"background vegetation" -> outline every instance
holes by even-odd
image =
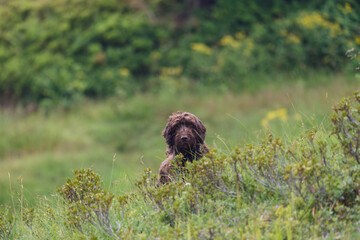
[[[262,80],[261,76],[254,81],[248,76],[255,72],[267,73],[282,71],[295,74],[320,68],[338,71],[343,70],[346,63],[344,54],[349,49],[360,45],[359,26],[359,18],[360,4],[356,0],[342,1],[294,1],[271,0],[264,3],[257,1],[206,1],[198,0],[176,1],[151,1],[137,0],[125,1],[73,0],[69,1],[55,0],[51,1],[15,0],[1,2],[0,15],[0,85],[1,103],[7,105],[19,101],[33,107],[39,104],[50,107],[56,104],[68,105],[73,101],[83,96],[94,97],[104,97],[112,95],[128,96],[142,90],[186,87],[185,82],[207,86],[240,89],[257,88]]]
[[[157,238],[232,238],[281,239],[358,238],[359,220],[357,141],[358,129],[358,96],[339,105],[331,123],[331,107],[344,96],[349,96],[359,85],[354,69],[359,66],[357,50],[360,43],[360,6],[358,1],[293,1],[274,0],[270,1],[136,0],[87,0],[20,0],[0,1],[0,189],[0,238],[69,238],[117,238],[140,239]],[[163,188],[154,188],[154,175],[165,156],[165,143],[160,134],[170,113],[179,110],[190,111],[200,117],[207,127],[207,141],[214,155],[188,170],[200,172],[189,178],[182,176],[187,184],[180,181]],[[144,167],[149,169],[141,176]]]

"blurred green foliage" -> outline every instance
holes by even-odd
[[[127,90],[132,83],[131,72],[137,72],[137,74],[146,74],[149,60],[146,56],[160,38],[163,31],[159,28],[151,28],[143,14],[132,11],[125,5],[116,1],[85,1],[81,0],[67,1],[27,1],[17,0],[1,4],[0,11],[1,20],[0,25],[0,59],[1,63],[0,90],[3,96],[3,101],[10,100],[40,101],[44,104],[48,104],[54,101],[66,101],[84,95],[94,97],[111,95],[118,89]]]
[[[243,77],[251,72],[290,71],[306,71],[310,68],[329,68],[337,71],[342,69],[345,64],[345,53],[347,49],[360,45],[359,22],[360,5],[356,0],[342,1],[331,0],[327,1],[273,0],[264,2],[260,1],[207,1],[203,0],[171,1],[155,0],[141,1],[59,0],[49,1],[14,0],[0,2],[0,102],[5,105],[18,102],[39,104],[45,106],[51,106],[59,103],[65,106],[81,97],[104,97],[115,94],[126,97],[139,90],[148,90],[173,81],[182,83],[182,77],[209,86],[223,84],[232,87],[244,89]]]

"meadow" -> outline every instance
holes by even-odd
[[[332,127],[330,117],[332,108],[342,97],[351,95],[354,90],[360,88],[356,77],[340,75],[311,74],[307,79],[299,79],[287,83],[280,81],[251,92],[205,91],[201,86],[188,91],[169,92],[163,90],[156,93],[141,93],[129,99],[113,98],[101,102],[84,100],[69,109],[60,108],[50,112],[43,110],[29,114],[23,109],[2,110],[1,115],[0,170],[2,194],[1,199],[2,206],[0,222],[2,237],[10,239],[24,238],[31,239],[150,239],[154,238],[169,239],[179,238],[184,239],[294,239],[303,238],[322,239],[331,238],[354,239],[356,235],[357,207],[342,206],[337,199],[327,207],[325,202],[319,203],[317,197],[303,200],[295,193],[281,194],[255,182],[257,175],[248,178],[247,188],[237,192],[237,197],[233,198],[234,190],[225,194],[207,184],[200,173],[191,181],[191,190],[180,181],[163,188],[153,188],[151,183],[159,165],[165,157],[166,146],[161,134],[170,113],[178,110],[189,111],[200,117],[207,127],[207,142],[216,157],[215,164],[223,179],[229,188],[237,186],[231,179],[228,167],[223,163],[251,145],[265,149],[267,145],[261,145],[263,137],[269,134],[280,137],[284,143],[298,142],[306,131],[316,128],[321,140],[328,141]],[[74,192],[86,197],[81,201],[71,200]],[[194,166],[202,170],[208,160]]]
[[[359,145],[360,95],[353,92],[359,89],[359,75],[353,72],[359,68],[359,3],[355,0],[321,0],[265,1],[252,0],[192,1],[42,0],[13,0],[0,2],[0,189],[0,238],[9,239],[358,239],[360,226],[359,182],[360,162]],[[156,187],[157,169],[165,157],[166,145],[161,133],[170,114],[178,110],[192,112],[202,120],[207,128],[206,141],[212,151],[202,159],[179,170],[174,181],[166,186]]]
[[[140,174],[142,169],[149,167],[155,171],[165,157],[166,145],[161,133],[171,113],[179,110],[193,112],[207,125],[207,142],[211,148],[215,148],[228,153],[236,146],[241,146],[250,142],[256,142],[268,128],[278,135],[291,139],[297,136],[305,128],[321,126],[327,129],[329,114],[334,103],[342,97],[350,94],[358,86],[354,76],[313,74],[304,79],[297,79],[288,83],[282,80],[252,92],[208,91],[201,87],[196,87],[191,90],[168,91],[164,89],[154,93],[140,93],[130,99],[114,98],[102,101],[83,100],[69,109],[60,108],[49,112],[44,110],[28,114],[22,108],[2,110],[0,117],[0,130],[1,134],[0,147],[0,183],[2,191],[0,198],[2,204],[10,202],[12,196],[22,188],[27,200],[32,204],[37,202],[37,196],[48,196],[69,177],[74,169],[91,168],[102,176],[106,185],[120,192],[129,192],[133,187],[133,183]]]

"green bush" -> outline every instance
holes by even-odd
[[[304,234],[301,221],[308,218],[307,224],[314,223],[320,218],[331,225],[337,224],[335,219],[343,219],[347,221],[359,221],[359,195],[360,183],[359,172],[360,168],[358,152],[360,114],[358,110],[359,98],[357,92],[352,99],[343,100],[335,109],[333,119],[335,135],[329,136],[319,133],[315,130],[308,131],[302,136],[289,144],[271,135],[265,137],[262,143],[256,145],[250,144],[242,148],[236,148],[232,154],[228,155],[217,154],[216,151],[212,151],[200,161],[196,161],[181,168],[174,168],[174,181],[163,186],[157,187],[157,176],[152,174],[148,169],[137,185],[144,197],[156,209],[162,214],[162,221],[173,226],[182,221],[186,221],[193,214],[216,214],[211,210],[214,202],[220,202],[230,208],[244,204],[254,203],[258,204],[270,201],[282,202],[285,206],[275,211],[270,219],[287,219],[291,217],[294,221],[288,229],[277,229],[277,225],[273,222],[274,231],[280,234],[289,236],[294,234],[291,229],[296,228],[299,234]],[[320,234],[325,234],[330,230],[329,226],[318,230]],[[175,158],[173,165],[177,162]]]
[[[15,0],[1,3],[0,12],[0,99],[3,105],[16,102],[40,104],[49,107],[59,103],[66,106],[73,101],[84,96],[95,98],[119,94],[126,97],[140,90],[145,90],[160,85],[162,80],[153,81],[170,74],[168,69],[182,69],[175,74],[205,86],[216,87],[221,84],[232,89],[247,89],[246,76],[255,72],[296,71],[301,72],[315,68],[325,68],[340,71],[346,63],[344,54],[347,50],[360,45],[359,26],[359,18],[360,4],[355,0],[342,3],[335,1],[289,1],[275,0],[264,3],[260,1],[182,1],[134,1],[126,2],[113,0],[104,2],[97,0],[49,1]]]
[[[347,63],[345,53],[350,49],[360,44],[360,37],[355,35],[358,30],[358,25],[353,24],[360,21],[356,11],[360,6],[354,3],[354,9],[348,3],[344,6],[329,4],[331,11],[327,9],[290,11],[287,15],[265,23],[254,24],[248,31],[240,30],[234,33],[221,36],[217,42],[213,42],[212,46],[201,43],[194,43],[201,47],[194,48],[190,57],[188,66],[184,68],[186,74],[207,84],[214,84],[224,83],[234,88],[243,89],[246,85],[246,77],[255,72],[262,72],[267,73],[275,71],[302,72],[315,68],[324,68],[330,70],[341,71]]]
[[[0,10],[1,21],[0,26],[0,59],[2,70],[0,74],[0,93],[7,99],[22,100],[26,102],[59,102],[75,98],[79,96],[102,97],[121,91],[127,94],[135,84],[131,74],[144,75],[149,72],[149,56],[151,51],[161,38],[164,31],[157,27],[150,27],[145,16],[132,10],[127,6],[117,1],[109,1],[105,2],[94,0],[90,1],[77,0],[68,2],[60,1],[45,1],[37,2],[25,0],[18,0],[2,3]]]
[[[115,239],[119,239],[119,237],[111,223],[110,210],[114,195],[111,193],[103,189],[102,183],[99,175],[98,175],[90,169],[85,170],[83,169],[79,171],[74,170],[75,178],[67,180],[67,183],[60,188],[59,191],[62,196],[67,203],[68,207],[68,214],[67,224],[71,227],[75,227],[82,233],[84,233],[84,223],[90,223],[107,235]]]

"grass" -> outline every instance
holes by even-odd
[[[156,187],[156,177],[148,168],[135,183],[133,188],[128,194],[119,194],[116,182],[109,192],[106,182],[104,186],[100,176],[90,169],[78,171],[61,187],[58,194],[38,198],[34,208],[29,207],[22,192],[15,198],[17,202],[0,213],[0,236],[11,239],[23,238],[30,239],[202,239],[359,239],[360,217],[359,178],[357,173],[360,167],[356,157],[345,155],[343,150],[349,149],[360,140],[357,134],[359,125],[352,122],[360,116],[360,95],[356,95],[358,101],[344,102],[337,107],[337,112],[332,119],[337,121],[339,140],[335,135],[329,136],[329,131],[323,123],[316,127],[318,131],[302,131],[301,137],[290,137],[286,134],[283,140],[269,133],[260,142],[236,148],[230,152],[212,150],[210,154],[201,160],[187,165],[187,170],[179,178],[164,186]],[[344,126],[348,134],[341,134]],[[358,157],[360,152],[352,152]],[[350,117],[343,118],[344,114]]]
[[[342,178],[347,175],[348,165],[341,166],[344,157],[338,149],[338,143],[329,138],[331,124],[329,116],[332,107],[340,98],[350,95],[360,85],[356,80],[340,75],[331,77],[317,74],[312,80],[327,84],[314,85],[302,80],[282,85],[274,84],[250,93],[205,91],[200,88],[189,91],[142,93],[129,99],[113,98],[102,102],[85,100],[70,110],[55,110],[49,113],[41,111],[27,115],[20,110],[2,110],[0,117],[0,185],[3,190],[0,199],[3,206],[0,211],[0,236],[11,238],[42,239],[112,239],[116,238],[133,239],[198,239],[295,239],[299,238],[326,239],[358,239],[359,217],[358,198],[354,205],[342,205],[345,186]],[[214,156],[217,174],[208,177],[206,168],[210,162],[202,161],[193,164],[197,176],[186,180],[191,185],[184,185],[182,181],[162,188],[151,188],[151,178],[141,178],[142,169],[150,167],[155,172],[165,156],[165,143],[161,135],[169,114],[177,110],[191,111],[200,117],[207,127],[207,144],[218,150]],[[275,192],[255,180],[268,181],[274,172],[266,172],[266,166],[275,166],[273,145],[259,145],[266,131],[281,137],[297,157],[294,165],[277,165],[284,176],[289,167],[303,169],[304,164],[311,169],[324,171],[320,184],[329,184],[329,195],[316,195],[320,190],[310,194],[307,188],[290,191]],[[252,166],[243,165],[239,167],[246,187],[239,190],[239,182],[229,173],[233,170],[229,164],[234,156],[246,157],[249,152],[255,158]],[[67,177],[72,177],[72,182],[66,182],[71,187],[97,189],[88,192],[89,196],[81,201],[68,201],[71,192],[62,187],[62,193],[56,193],[57,188],[65,185]],[[90,168],[100,175],[102,182],[93,175],[86,175],[85,186],[74,180],[73,169]],[[298,137],[305,129],[318,128],[315,145],[300,145],[305,141]],[[322,168],[302,156],[320,156],[326,156],[330,168]],[[221,192],[214,187],[220,174],[226,186]],[[318,189],[312,182],[319,179],[310,174],[302,182]],[[327,155],[316,149],[322,142],[328,142]],[[264,128],[261,123],[264,118],[268,119],[269,129]],[[238,153],[234,154],[234,146],[245,147]],[[111,231],[107,228],[107,219],[113,227]],[[280,157],[289,157],[285,152],[280,151]],[[309,197],[302,199],[297,191]],[[101,217],[88,220],[101,212]],[[265,168],[255,168],[262,165],[266,160]],[[346,180],[357,186],[353,179]],[[312,198],[312,194],[320,198]]]
[[[269,112],[282,108],[287,109],[287,121],[284,122],[277,117],[269,122],[272,132],[290,139],[298,135],[303,128],[324,124],[327,129],[329,124],[325,122],[333,104],[342,97],[349,94],[360,85],[351,78],[340,75],[336,76],[314,75],[311,80],[298,79],[287,84],[282,80],[273,84],[251,93],[226,91],[221,93],[199,89],[176,91],[160,91],[156,93],[141,93],[129,99],[114,98],[99,102],[86,100],[68,110],[55,110],[49,113],[41,111],[27,115],[20,109],[14,110],[2,110],[0,118],[0,187],[5,190],[0,195],[0,203],[7,204],[11,202],[9,183],[10,179],[14,192],[20,192],[20,179],[22,179],[25,197],[30,203],[37,202],[37,196],[49,195],[65,182],[66,178],[72,175],[72,170],[91,167],[102,176],[107,187],[113,183],[119,193],[128,192],[133,188],[132,184],[144,168],[149,167],[156,170],[164,158],[166,146],[161,134],[170,113],[178,110],[189,111],[201,118],[207,127],[207,142],[211,148],[217,148],[224,152],[230,152],[234,146],[256,141],[264,132],[260,122]],[[311,82],[321,82],[316,86]]]

